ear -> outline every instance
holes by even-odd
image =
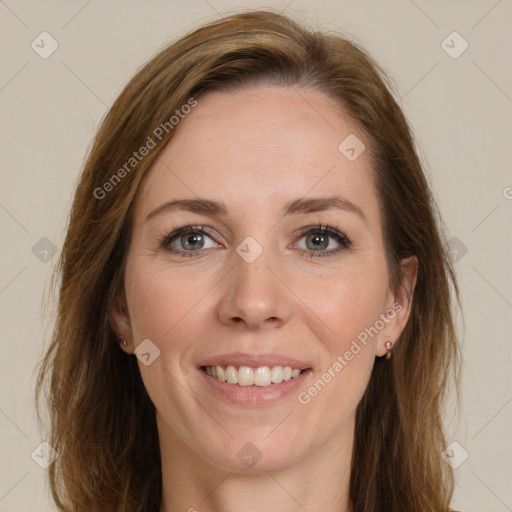
[[[384,314],[385,327],[379,333],[376,356],[383,356],[387,354],[388,350],[385,345],[389,341],[395,345],[406,325],[410,315],[412,307],[413,296],[417,278],[418,268],[418,261],[416,256],[412,256],[402,260],[401,266],[402,266],[403,279],[398,289],[394,293],[390,292],[386,302],[386,308]]]
[[[133,343],[133,338],[130,317],[124,291],[122,291],[114,300],[108,314],[109,321],[111,326],[119,339],[121,335],[126,343],[126,347],[122,341],[123,340],[118,340],[119,345],[123,351],[129,354],[133,354],[135,347]]]

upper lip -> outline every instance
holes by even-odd
[[[226,365],[241,366],[260,367],[267,366],[290,366],[290,367],[303,370],[312,367],[309,364],[304,362],[284,355],[272,353],[258,354],[250,354],[237,352],[235,353],[223,354],[211,357],[207,359],[203,360],[198,363],[198,368],[205,366],[228,366]]]

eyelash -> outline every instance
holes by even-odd
[[[316,251],[299,249],[300,252],[308,254],[311,259],[329,257],[349,248],[353,244],[347,236],[330,226],[319,224],[318,225],[310,226],[299,231],[298,235],[299,239],[311,234],[327,235],[334,238],[340,244],[339,248],[328,251]],[[173,254],[179,255],[181,257],[198,257],[195,255],[203,251],[200,250],[194,251],[185,251],[169,249],[169,246],[174,240],[192,232],[203,234],[208,236],[214,240],[214,236],[210,229],[204,226],[191,225],[190,224],[163,235],[159,241],[159,249],[163,249]]]

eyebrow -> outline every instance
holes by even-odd
[[[284,205],[281,211],[281,216],[304,214],[336,209],[353,213],[360,217],[366,224],[369,221],[360,208],[346,199],[339,196],[331,196],[329,197],[305,197],[290,201]],[[227,216],[229,211],[224,202],[203,198],[197,198],[195,199],[179,199],[167,201],[156,208],[147,215],[145,222],[165,211],[180,209],[200,214],[223,217]]]

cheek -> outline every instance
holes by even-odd
[[[146,389],[158,411],[177,411],[177,417],[189,418],[190,394],[184,392],[182,383],[189,373],[196,372],[195,367],[189,364],[194,345],[191,340],[201,339],[200,327],[204,324],[196,320],[204,315],[204,304],[201,300],[208,290],[208,283],[204,282],[201,286],[194,279],[194,275],[175,269],[171,269],[155,262],[150,263],[140,257],[127,266],[126,279],[126,292],[133,337],[136,346],[146,339],[150,339],[159,349],[159,355],[147,366],[139,362],[139,369]],[[181,426],[191,421],[190,417],[187,421],[178,422]],[[176,422],[168,417],[170,423]],[[185,428],[181,434],[185,436]]]
[[[142,262],[134,262],[134,264],[127,267],[126,278],[126,292],[133,335],[136,344],[143,339],[148,338],[163,341],[169,337],[173,337],[174,331],[179,329],[179,324],[186,321],[187,314],[195,307],[199,306],[198,301],[203,294],[194,283],[193,275],[188,279],[177,271],[146,264]]]
[[[374,325],[383,311],[387,290],[386,274],[377,267],[373,270],[370,266],[357,271],[333,273],[329,278],[318,282],[318,285],[313,288],[305,288],[303,292],[308,297],[308,301],[324,325],[323,338],[328,345],[329,352],[334,357],[348,349],[352,340],[357,338],[359,334]]]
[[[322,341],[324,352],[321,369],[307,386],[300,390],[297,399],[303,409],[304,413],[321,418],[325,436],[334,438],[339,435],[340,427],[351,425],[357,406],[361,399],[367,386],[375,361],[377,336],[368,335],[369,330],[377,322],[382,311],[386,289],[384,282],[376,278],[368,282],[368,275],[345,275],[344,279],[330,280],[322,289],[322,293],[315,294],[311,299],[322,320],[315,336]]]
[[[366,265],[357,270],[337,272],[335,277],[321,281],[319,285],[308,289],[314,291],[309,294],[308,301],[321,321],[317,323],[316,337],[321,340],[325,351],[321,370],[312,386],[303,390],[304,394],[299,397],[299,401],[304,404],[311,403],[312,407],[318,407],[322,415],[331,420],[333,425],[343,423],[355,409],[365,390],[374,364],[377,338],[375,327],[383,310],[387,291],[387,275],[382,265]],[[340,407],[332,407],[336,403],[340,403]]]

